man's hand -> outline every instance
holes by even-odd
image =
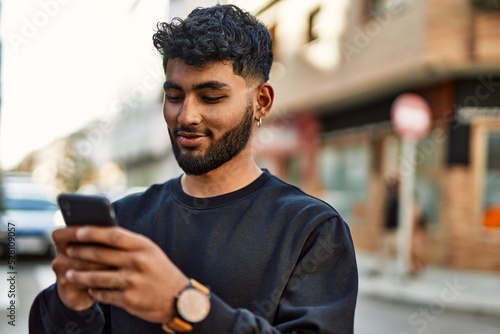
[[[56,255],[52,263],[52,268],[56,275],[57,283],[57,293],[62,302],[68,307],[77,311],[84,310],[92,306],[95,302],[88,293],[88,287],[84,285],[70,282],[67,278],[67,274],[69,270],[76,270],[80,271],[89,270],[99,270],[107,268],[101,265],[73,259],[67,256],[67,249],[70,243],[77,242],[76,234],[76,228],[60,228],[53,231],[52,237],[56,246]]]
[[[111,304],[147,321],[161,323],[170,320],[173,315],[174,305],[174,296],[189,284],[188,278],[175,266],[161,249],[148,238],[119,227],[95,227],[87,226],[78,228],[70,233],[76,239],[65,247],[65,255],[72,267],[60,265],[66,269],[61,289],[67,297],[68,304],[61,298],[66,305],[75,309],[74,305],[81,307],[85,305],[90,306],[93,301]],[[80,298],[79,303],[75,301]]]

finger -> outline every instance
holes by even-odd
[[[105,289],[124,290],[128,285],[128,281],[122,271],[113,270],[95,271],[85,271],[67,270],[65,277],[68,282],[79,285],[85,286],[89,288],[101,289]]]
[[[113,267],[123,267],[129,265],[131,262],[129,254],[126,251],[97,244],[80,244],[74,243],[66,248],[66,255],[73,259],[85,262],[91,262],[102,266]]]
[[[110,267],[98,263],[86,261],[69,257],[64,254],[57,254],[52,263],[52,268],[54,272],[58,273],[65,272],[70,269],[82,271],[87,270],[87,271],[96,270],[101,270],[110,269]]]
[[[85,226],[77,229],[75,235],[78,241],[83,242],[98,243],[112,247],[127,250],[138,249],[144,246],[147,239],[143,236],[120,227],[107,227]]]
[[[58,254],[52,262],[52,269],[56,276],[58,284],[62,284],[65,285],[69,283],[67,279],[67,272],[70,270],[89,271],[106,270],[110,270],[110,268],[102,265],[87,262],[79,260],[72,259],[64,255]],[[75,287],[79,289],[85,289],[88,287],[83,285],[74,284]]]
[[[52,231],[52,240],[53,238],[55,244],[58,245],[66,245],[69,243],[78,241],[76,234],[77,228],[73,227],[69,227],[67,228],[58,228]]]
[[[125,309],[124,296],[124,291],[120,290],[102,289],[93,288],[89,288],[88,293],[91,298],[97,302],[106,304],[110,304]]]

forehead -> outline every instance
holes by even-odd
[[[168,61],[166,69],[166,80],[185,88],[196,86],[206,82],[215,81],[227,84],[230,87],[235,88],[246,87],[246,82],[244,78],[234,73],[232,65],[230,62],[211,62],[201,67],[197,66],[188,65],[180,59],[175,58]]]

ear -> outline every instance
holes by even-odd
[[[268,115],[272,108],[273,103],[274,99],[274,88],[270,84],[266,82],[257,87],[256,92],[256,109],[254,113],[255,120],[257,121],[260,119],[265,119]]]

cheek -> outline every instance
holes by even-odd
[[[163,115],[164,119],[167,124],[168,127],[170,128],[175,120],[175,112],[170,108],[166,108],[165,103],[163,106]]]
[[[253,113],[253,108],[251,103],[246,96],[242,96],[237,102],[226,106],[221,110],[217,113],[219,117],[218,118],[221,127],[226,129],[233,128],[242,122],[243,118],[247,117],[247,113]]]

